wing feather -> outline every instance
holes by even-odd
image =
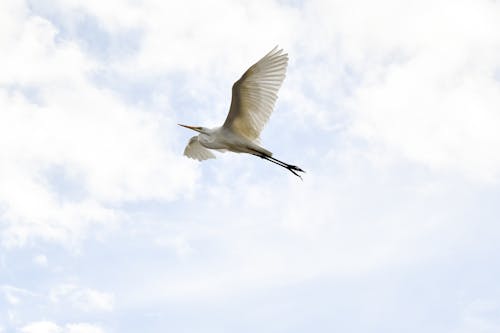
[[[239,80],[235,82],[232,88],[232,99],[229,113],[223,126],[251,140],[257,140],[263,128],[267,122],[274,108],[278,91],[282,84],[285,77],[288,61],[288,56],[282,49],[278,50],[277,46],[247,70]]]
[[[198,140],[198,136],[193,136],[189,141],[189,142],[184,151],[184,155],[190,158],[201,161],[203,160],[215,158],[217,157],[208,149],[204,147],[200,144]]]

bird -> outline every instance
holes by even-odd
[[[184,151],[184,155],[190,158],[201,161],[217,157],[211,151],[243,153],[251,154],[276,164],[288,170],[301,179],[299,172],[306,172],[298,167],[274,158],[272,152],[260,145],[260,133],[272,114],[279,90],[285,78],[288,62],[288,54],[276,46],[262,58],[246,70],[239,80],[232,85],[232,97],[229,112],[222,126],[210,128],[177,124],[200,133],[190,139]]]

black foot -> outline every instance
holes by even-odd
[[[289,169],[305,173],[306,172],[297,166],[293,165],[288,165],[288,167]]]
[[[289,171],[298,177],[302,180],[303,180],[301,176],[302,175],[300,175],[294,171],[295,170],[291,168],[287,168]],[[298,169],[297,171],[299,171]]]
[[[289,164],[279,160],[272,157],[261,154],[255,154],[255,155],[267,160],[284,168],[285,168],[298,177],[302,180],[302,177],[296,172],[301,172],[305,173],[306,172],[297,166]]]
[[[302,177],[296,172],[301,172],[306,173],[302,169],[296,166],[292,165],[285,165],[286,168],[292,173],[298,177],[302,180]]]

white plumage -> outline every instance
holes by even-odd
[[[212,129],[184,125],[180,125],[199,132],[200,134],[191,138],[184,151],[185,156],[198,160],[204,160],[216,157],[209,149],[224,151],[228,150],[233,152],[253,154],[286,168],[294,174],[300,177],[295,171],[305,172],[296,166],[274,159],[270,151],[260,146],[259,139],[260,134],[273,111],[278,92],[285,78],[288,61],[288,55],[276,47],[247,70],[239,80],[235,82],[232,88],[232,98],[229,112],[224,124],[220,127]]]
[[[184,151],[184,155],[193,159],[199,160],[200,161],[208,159],[213,159],[217,157],[208,149],[203,147],[198,140],[198,135],[192,137],[189,141],[189,142]]]
[[[247,70],[239,80],[234,83],[232,90],[232,99],[229,113],[223,126],[251,140],[255,140],[259,138],[260,133],[273,111],[275,103],[277,99],[277,94],[285,78],[288,61],[288,54],[283,54],[283,50],[278,50],[276,46],[275,48]]]

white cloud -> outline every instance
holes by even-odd
[[[37,321],[39,322],[35,322],[28,324],[21,328],[21,332],[24,333],[61,333],[63,332],[61,327],[54,323],[50,321]]]
[[[38,254],[33,258],[33,262],[37,265],[42,267],[46,267],[48,265],[48,261],[46,256],[42,254]]]
[[[25,297],[30,296],[37,296],[34,293],[26,289],[21,288],[10,285],[4,284],[5,285],[0,285],[0,290],[4,295],[6,302],[11,305],[16,305],[21,303]]]
[[[188,99],[204,106],[196,121],[214,124],[222,121],[229,102],[230,85],[250,63],[279,42],[290,52],[290,71],[278,103],[280,111],[273,119],[278,127],[309,132],[311,127],[324,130],[328,138],[335,129],[353,136],[335,138],[349,140],[360,137],[369,142],[367,150],[382,150],[396,158],[405,158],[440,171],[451,171],[488,182],[497,179],[500,160],[494,148],[500,141],[497,131],[498,81],[491,74],[498,65],[499,46],[495,41],[498,21],[489,9],[499,4],[460,2],[446,13],[447,2],[407,4],[388,0],[383,3],[328,1],[308,2],[295,7],[266,2],[252,4],[224,2],[209,5],[190,0],[179,6],[173,3],[149,1],[139,3],[95,2],[43,2],[33,5],[34,13],[58,13],[54,22],[29,14],[26,8],[16,5],[17,20],[9,20],[9,34],[18,38],[4,38],[6,53],[2,68],[0,106],[4,111],[0,116],[0,147],[9,157],[2,167],[3,182],[9,186],[0,195],[4,208],[3,219],[9,221],[3,235],[4,245],[19,245],[37,237],[69,244],[84,237],[95,224],[112,226],[125,217],[118,207],[130,201],[171,200],[193,190],[197,179],[196,165],[170,150],[177,138],[172,134],[174,119],[186,117],[169,107],[173,83],[158,83],[168,90],[162,94],[153,88],[151,108],[169,112],[143,111],[126,103],[120,94],[96,85],[90,78],[91,73],[109,73],[133,82],[182,73],[182,77],[189,80],[182,88]],[[78,28],[83,14],[94,17],[99,28],[111,38],[122,31],[141,30],[139,48],[127,57],[115,56],[113,63],[83,52]],[[298,147],[311,152],[310,159],[328,152],[328,143],[318,147]],[[461,25],[466,14],[472,23],[484,18],[481,24]],[[55,185],[49,175],[57,169],[55,179],[64,183]],[[64,39],[59,38],[60,30],[72,32]],[[223,11],[232,13],[221,18],[215,14]]]
[[[182,266],[154,268],[154,273],[147,276],[140,274],[140,279],[145,281],[143,289],[132,292],[134,305],[164,301],[179,302],[200,302],[231,298],[254,291],[298,285],[316,279],[346,277],[357,279],[368,276],[374,271],[382,272],[395,267],[405,268],[449,253],[463,241],[463,229],[466,222],[459,212],[449,212],[446,205],[461,205],[461,198],[448,188],[448,184],[438,184],[436,190],[425,190],[426,185],[433,184],[433,179],[412,179],[402,184],[395,175],[397,167],[374,168],[367,158],[353,156],[353,161],[347,161],[342,168],[339,160],[329,159],[319,162],[334,169],[336,175],[327,180],[316,175],[308,175],[307,182],[301,183],[291,178],[289,183],[278,178],[248,185],[245,180],[236,180],[230,185],[240,189],[245,183],[246,191],[234,191],[223,183],[210,187],[210,193],[205,194],[206,204],[199,204],[196,212],[186,214],[180,225],[160,227],[143,226],[155,230],[154,234],[165,235],[179,234],[191,250],[189,256],[181,257]],[[138,278],[134,272],[126,272],[133,281]],[[439,242],[428,241],[438,238]]]
[[[17,290],[18,289],[11,286],[2,286],[2,290],[5,298],[8,303],[12,305],[18,304],[20,301],[19,297],[17,295],[16,297]]]
[[[499,80],[498,2],[476,1],[309,1],[288,6],[281,2],[164,2],[151,0],[138,2],[108,1],[36,1],[28,8],[20,2],[2,2],[7,30],[0,31],[0,46],[5,50],[0,67],[0,141],[0,214],[3,246],[21,246],[42,240],[67,244],[111,228],[116,232],[104,235],[106,249],[128,251],[134,265],[109,262],[109,270],[129,269],[109,292],[77,285],[50,281],[48,306],[61,318],[79,311],[88,316],[119,317],[128,310],[171,302],[217,301],[221,298],[341,276],[368,280],[391,269],[403,271],[409,267],[431,274],[420,263],[444,258],[462,246],[479,243],[470,230],[492,228],[489,219],[471,220],[471,212],[480,212],[495,195],[482,193],[479,187],[499,181]],[[198,164],[181,157],[182,145],[174,129],[175,122],[191,118],[202,124],[220,124],[229,105],[230,87],[246,67],[277,43],[290,53],[290,69],[278,101],[278,109],[264,133],[264,143],[281,157],[307,170],[304,183],[282,170],[244,156],[222,155],[215,161]],[[96,36],[115,44],[122,34],[134,41],[136,48],[103,56],[90,53],[84,46]],[[498,325],[472,306],[466,313],[463,326],[494,330]],[[50,256],[57,277],[82,273],[64,261],[75,259],[34,248]],[[62,332],[102,332],[98,325],[37,322]],[[23,301],[18,292],[8,291],[7,301],[13,307]],[[92,279],[105,281],[103,273],[95,272]],[[84,242],[82,256],[92,252]]]
[[[104,331],[101,327],[94,325],[86,323],[76,323],[74,324],[70,324],[66,325],[66,333],[104,333]]]
[[[2,232],[3,244],[9,246],[24,244],[29,239],[41,238],[69,244],[85,236],[90,225],[97,223],[111,225],[119,219],[119,213],[111,207],[125,201],[142,200],[170,200],[192,189],[196,178],[195,164],[190,163],[171,150],[173,137],[164,134],[173,127],[172,120],[158,112],[148,112],[129,106],[112,92],[96,87],[90,77],[91,72],[99,69],[99,65],[85,54],[74,41],[57,41],[57,28],[46,19],[28,14],[19,9],[17,20],[11,24],[9,33],[16,35],[15,39],[3,40],[5,52],[0,67],[3,74],[0,83],[0,146],[2,152],[2,163],[0,169],[2,218],[6,226]],[[78,192],[73,198],[68,190]]]
[[[291,66],[283,94],[287,108],[293,116],[286,119],[286,124],[307,130],[313,123],[315,128],[340,129],[370,145],[365,148],[375,151],[385,149],[397,159],[407,159],[438,172],[449,172],[481,182],[491,183],[499,180],[500,155],[498,154],[500,117],[496,111],[500,106],[500,82],[497,74],[500,67],[500,46],[498,10],[499,3],[490,1],[431,1],[410,2],[389,0],[377,3],[361,0],[357,1],[313,1],[304,4],[303,25],[299,30],[302,34],[296,41],[297,48],[291,48]],[[295,72],[294,58],[301,62]],[[300,120],[297,125],[292,125],[295,120]]]
[[[56,304],[68,305],[77,309],[87,312],[91,312],[112,311],[114,307],[114,298],[112,294],[89,288],[85,288],[72,284],[63,284],[52,289],[49,294],[49,297],[52,302]]]
[[[347,51],[355,53],[365,60],[353,65],[362,73],[362,83],[356,88],[352,97],[345,104],[354,115],[352,133],[359,135],[371,143],[383,145],[406,158],[441,171],[457,173],[469,178],[489,182],[499,180],[500,156],[495,148],[500,144],[500,136],[496,128],[500,127],[500,118],[496,110],[500,107],[500,83],[494,76],[500,65],[500,38],[497,32],[500,28],[498,17],[492,13],[498,12],[498,3],[483,1],[478,2],[460,1],[451,5],[446,1],[438,1],[429,6],[424,3],[395,10],[394,15],[381,21],[364,20],[365,32],[353,27],[354,41],[359,44],[346,46]],[[387,6],[377,6],[375,13],[388,10]],[[376,18],[372,11],[362,11],[372,18]],[[402,3],[390,2],[397,7],[403,7]]]
[[[104,333],[105,331],[99,326],[87,323],[72,323],[62,326],[50,321],[39,321],[37,322],[33,322],[22,327],[20,331],[23,333]]]

